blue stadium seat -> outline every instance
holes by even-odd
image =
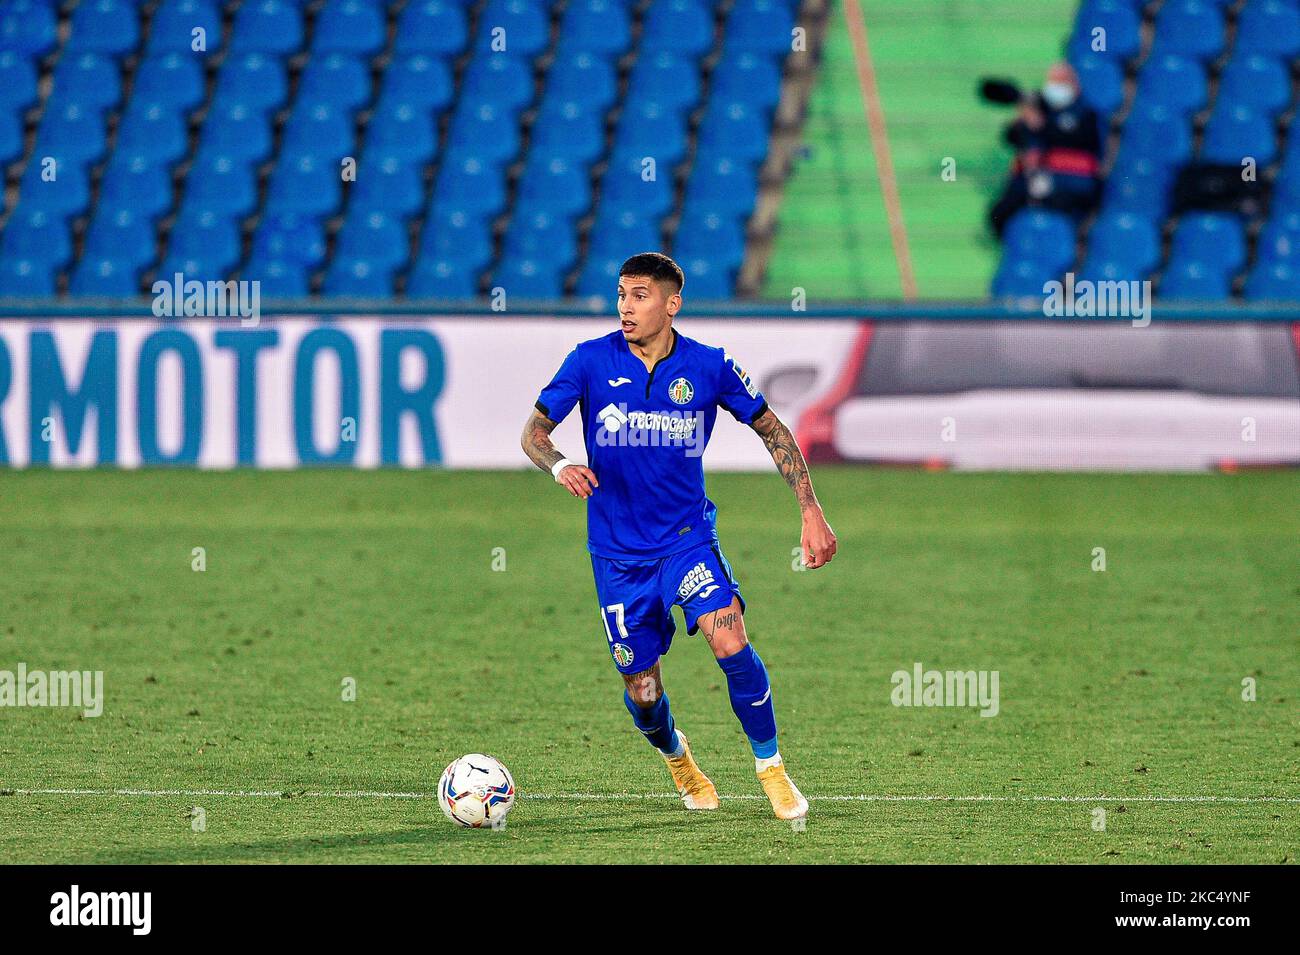
[[[1167,267],[1160,282],[1158,293],[1161,298],[1206,301],[1221,301],[1231,297],[1231,274],[1227,270],[1217,269],[1203,260],[1173,257]]]
[[[435,187],[434,202],[446,212],[460,211],[479,216],[497,215],[505,208],[506,199],[504,171],[497,165],[472,156],[449,157],[440,167]]]
[[[22,154],[24,146],[24,141],[22,124],[17,113],[6,110],[0,110],[0,174],[3,174],[4,167],[17,160]]]
[[[315,268],[324,260],[326,252],[326,242],[324,229],[320,219],[312,216],[288,213],[284,214],[268,214],[262,218],[253,236],[253,260],[258,263],[277,262],[293,265],[307,272]]]
[[[380,51],[384,45],[386,37],[385,13],[381,6],[367,0],[328,0],[316,17],[313,29],[312,50],[314,54],[329,53],[345,53],[360,56],[371,56]]]
[[[1174,231],[1171,249],[1171,258],[1189,262],[1199,262],[1230,275],[1240,270],[1246,262],[1247,248],[1244,227],[1239,217],[1231,214],[1202,212],[1183,215]]]
[[[172,52],[194,53],[195,30],[201,30],[206,53],[216,52],[221,44],[222,32],[220,11],[216,0],[163,0],[153,15],[147,49],[150,55]]]
[[[661,174],[666,174],[685,158],[687,149],[686,117],[673,109],[654,102],[635,102],[628,104],[621,116],[615,132],[615,143],[618,154],[622,156],[653,157]]]
[[[308,269],[299,263],[255,258],[249,262],[248,266],[241,274],[241,278],[259,282],[260,296],[267,299],[304,297],[309,294],[310,286]]]
[[[86,52],[61,56],[55,68],[52,98],[66,99],[86,107],[100,109],[116,105],[121,97],[121,68],[117,61],[104,54]],[[6,77],[0,74],[0,106],[5,98],[16,93],[24,96],[28,90],[20,84],[16,91],[6,90]],[[12,54],[0,53],[0,64],[6,55]],[[23,106],[31,105],[29,100]],[[30,71],[31,66],[24,61]]]
[[[269,156],[272,144],[270,119],[263,111],[237,103],[211,110],[204,123],[200,139],[200,155],[224,156],[247,163],[261,162]]]
[[[300,77],[295,110],[303,103],[323,104],[349,115],[369,101],[371,96],[369,66],[363,59],[348,52],[314,53],[308,61]]]
[[[776,59],[770,56],[742,49],[724,47],[724,51],[711,77],[711,97],[724,102],[743,101],[754,107],[771,113],[780,100],[781,70]]]
[[[1076,70],[1080,80],[1082,101],[1100,114],[1103,123],[1107,121],[1124,102],[1124,75],[1122,67],[1114,60],[1090,51],[1072,51],[1070,59]]]
[[[47,265],[27,259],[13,259],[6,257],[0,260],[0,298],[24,298],[49,297],[55,293],[55,271]]]
[[[0,238],[0,250],[6,258],[25,259],[40,263],[55,270],[60,270],[66,266],[72,257],[72,245],[67,221],[41,208],[27,208],[20,204],[11,215]]]
[[[168,258],[196,259],[210,264],[214,270],[224,273],[233,268],[241,259],[241,241],[239,228],[235,219],[209,210],[186,211],[178,216],[172,227],[169,239],[167,253]]]
[[[695,214],[688,208],[684,212],[677,230],[673,247],[674,255],[682,260],[707,259],[723,269],[735,272],[743,262],[745,249],[744,227],[735,219],[710,212]]]
[[[487,218],[471,215],[463,211],[444,213],[437,210],[426,219],[420,242],[420,259],[455,261],[474,273],[481,272],[493,258],[493,247],[491,223]]]
[[[341,178],[336,164],[303,154],[290,163],[283,158],[277,161],[270,178],[266,209],[267,213],[294,213],[313,216],[325,216],[333,214],[338,208],[341,200]]]
[[[451,104],[454,93],[453,79],[450,65],[444,60],[420,52],[395,58],[384,73],[381,97],[387,106],[405,104],[421,109],[442,112]]]
[[[557,157],[540,157],[528,161],[519,183],[519,204],[571,219],[586,212],[591,204],[591,185],[586,169],[579,164]]]
[[[603,155],[605,146],[604,117],[600,111],[586,106],[578,101],[563,101],[547,100],[539,111],[531,132],[532,140],[529,159],[544,158],[560,158],[587,166]]]
[[[141,217],[156,218],[171,209],[173,198],[171,170],[165,165],[149,161],[148,157],[118,150],[110,160],[100,185],[99,200],[100,209],[129,209]]]
[[[1223,12],[1217,4],[1198,0],[1167,0],[1158,13],[1156,23],[1155,53],[1178,54],[1201,60],[1209,60],[1219,55],[1224,50],[1225,28]]]
[[[616,298],[618,275],[622,263],[628,256],[617,256],[600,257],[589,255],[578,277],[575,294],[582,297],[593,297],[611,301]],[[659,250],[657,245],[652,248],[643,248],[642,251]]]
[[[372,159],[395,158],[402,162],[423,164],[431,160],[437,149],[437,131],[434,117],[429,111],[404,103],[381,103],[372,115],[366,134],[365,155]]]
[[[1262,115],[1274,117],[1289,104],[1291,97],[1291,79],[1284,65],[1273,57],[1260,54],[1237,55],[1225,68],[1221,77],[1217,102],[1242,105]]]
[[[172,106],[187,113],[202,102],[205,96],[205,78],[201,62],[189,54],[170,52],[144,59],[137,68],[132,89],[132,96]]]
[[[567,272],[575,264],[577,257],[577,245],[574,227],[569,219],[541,209],[525,210],[522,214],[516,211],[505,234],[504,253],[507,258],[536,260],[549,268]]]
[[[338,235],[337,257],[367,261],[381,271],[393,269],[405,263],[409,256],[409,239],[403,220],[378,212],[349,212]]]
[[[1150,274],[1150,269],[1141,269],[1134,261],[1119,259],[1109,259],[1089,254],[1079,270],[1079,278],[1092,283],[1111,282],[1136,282],[1146,280]]]
[[[17,51],[0,48],[0,113],[26,109],[35,103],[37,98],[37,71],[33,63],[24,55]],[[71,66],[82,58],[68,58],[66,62]],[[88,55],[92,64],[97,63],[97,58],[92,55]],[[61,83],[56,79],[56,88],[62,88],[66,83]],[[107,105],[105,100],[99,105]]]
[[[727,157],[752,163],[760,163],[767,156],[769,135],[768,120],[765,113],[741,101],[720,100],[715,94],[710,99],[700,130],[698,141],[699,152],[715,158]]]
[[[138,269],[130,263],[113,257],[98,258],[94,259],[83,257],[72,273],[69,289],[71,294],[79,296],[123,298],[141,295]]]
[[[1208,86],[1204,69],[1199,61],[1186,56],[1167,52],[1151,57],[1140,73],[1137,95],[1140,101],[1149,105],[1164,105],[1176,112],[1189,113],[1198,111],[1206,105],[1208,98]]]
[[[414,0],[403,9],[399,19],[395,44],[397,54],[423,53],[428,54],[456,54],[465,48],[468,35],[467,17],[462,5],[454,0]]]
[[[1169,166],[1144,156],[1136,159],[1117,162],[1108,177],[1104,187],[1103,206],[1107,211],[1130,212],[1154,221],[1163,219],[1169,210],[1170,200],[1170,189],[1174,176]]]
[[[1244,291],[1245,297],[1249,300],[1273,300],[1295,302],[1300,301],[1300,270],[1288,262],[1274,262],[1268,263],[1261,262],[1252,270],[1247,279]]]
[[[188,138],[185,118],[177,108],[168,104],[138,99],[132,96],[117,133],[116,150],[142,155],[157,163],[173,163],[185,156],[188,146]]]
[[[783,56],[791,51],[793,42],[792,30],[794,26],[794,18],[785,0],[737,0],[726,20],[726,43],[733,48],[777,56]]]
[[[390,298],[394,291],[394,271],[368,259],[336,257],[328,268],[323,285],[323,294],[328,297],[359,298]]]
[[[179,273],[186,282],[193,280],[203,282],[224,280],[227,276],[226,272],[213,260],[191,256],[174,255],[168,254],[160,263],[157,270],[157,275],[164,278],[169,278]]]
[[[716,212],[722,215],[747,218],[753,208],[757,192],[756,172],[745,163],[723,158],[703,165],[697,163],[692,171],[686,194],[686,203],[702,211]]]
[[[1191,124],[1186,116],[1163,105],[1145,105],[1138,103],[1126,121],[1122,135],[1119,159],[1126,163],[1144,159],[1167,168],[1180,166],[1190,159],[1192,143]]]
[[[589,51],[612,57],[623,53],[629,48],[631,40],[630,20],[625,3],[620,0],[572,0],[565,10],[560,29],[565,55],[571,55],[581,51]]]
[[[216,113],[225,112],[236,106],[244,106],[251,110],[263,111],[277,110],[286,104],[288,96],[288,78],[284,62],[274,55],[257,52],[250,52],[227,56],[219,73],[211,111]],[[308,61],[307,72],[311,71],[315,61]]]
[[[477,47],[481,50],[490,50],[499,37],[505,38],[507,52],[515,56],[533,57],[541,53],[548,43],[550,30],[548,5],[532,0],[489,0],[480,15],[477,30]]]
[[[87,229],[83,250],[83,259],[118,259],[137,269],[142,268],[157,257],[157,243],[153,219],[149,216],[140,214],[127,207],[109,207],[101,204]]]
[[[991,287],[991,294],[995,297],[1027,297],[1042,298],[1045,284],[1060,278],[1060,272],[1054,270],[1046,263],[1037,259],[1023,259],[1005,256],[994,276]]]
[[[620,209],[634,209],[649,217],[661,218],[672,208],[674,200],[673,178],[670,170],[657,168],[654,179],[646,179],[642,173],[646,168],[641,157],[616,157],[610,164],[601,181],[601,205],[611,213]]]
[[[493,287],[504,288],[508,299],[555,299],[563,296],[564,269],[546,260],[527,258],[507,258],[499,264],[493,273],[491,283]]]
[[[409,297],[434,299],[447,298],[467,298],[478,294],[478,270],[470,267],[463,262],[422,258],[416,264],[411,273],[406,290]]]
[[[693,300],[725,299],[732,296],[734,288],[734,272],[710,258],[687,258],[679,262],[684,272],[689,293]]]
[[[140,26],[136,4],[127,0],[83,0],[72,10],[71,33],[65,46],[65,52],[91,52],[122,56],[135,49],[139,42]]]
[[[449,131],[450,146],[470,153],[490,162],[500,163],[514,158],[519,150],[519,131],[517,119],[511,111],[501,108],[490,102],[468,103],[463,101],[454,114]]]
[[[20,198],[23,203],[65,217],[81,214],[87,207],[90,197],[89,170],[84,164],[72,162],[61,157],[52,156],[53,164],[48,167],[42,162],[30,161],[23,174],[20,186]],[[47,167],[55,171],[52,179],[43,178],[43,172]]]
[[[714,36],[713,10],[699,0],[655,0],[644,17],[639,50],[641,55],[664,50],[697,60],[712,47]]]
[[[1041,262],[1053,275],[1063,273],[1075,259],[1076,230],[1074,220],[1064,213],[1044,209],[1028,208],[1016,213],[1008,222],[1003,238],[1004,252],[1009,259]]]
[[[8,49],[24,54],[30,58],[42,57],[54,47],[57,41],[57,19],[54,6],[45,0],[11,0],[0,11],[0,49]]]
[[[1206,126],[1200,157],[1203,161],[1239,165],[1247,158],[1253,159],[1260,168],[1270,165],[1277,156],[1276,135],[1272,120],[1255,112],[1245,105],[1224,105],[1215,109]]]
[[[517,111],[531,103],[534,96],[532,60],[507,53],[479,52],[472,59],[462,80],[462,96],[467,101],[489,101],[498,106]]]
[[[1087,259],[1095,263],[1114,262],[1121,263],[1130,271],[1144,276],[1155,267],[1160,257],[1160,240],[1157,226],[1149,220],[1127,213],[1112,213],[1106,212],[1097,218],[1087,238],[1088,247]]]
[[[301,48],[303,41],[302,11],[293,0],[250,0],[241,4],[236,14],[229,49],[230,53],[260,52],[285,56]]]
[[[588,238],[588,258],[616,258],[625,259],[638,252],[660,249],[661,241],[661,221],[656,218],[650,218],[632,209],[607,209],[602,203]]]
[[[41,120],[35,156],[56,155],[65,157],[71,162],[79,164],[96,161],[104,155],[107,142],[104,117],[100,110],[60,95],[56,101],[48,103]]]
[[[1300,263],[1300,211],[1278,211],[1273,215],[1260,234],[1257,247],[1257,262],[1261,265],[1269,265],[1282,262],[1295,266]]]
[[[424,190],[420,167],[413,163],[405,163],[392,156],[375,158],[363,155],[359,164],[351,201],[354,207],[381,212],[400,218],[407,218],[417,213],[424,202]]]
[[[584,51],[568,56],[557,56],[550,68],[547,78],[544,100],[558,102],[573,101],[578,103],[585,109],[602,113],[611,106],[617,96],[617,79],[613,62]],[[639,58],[634,73],[634,83],[636,70],[648,58]]]
[[[1300,55],[1300,11],[1292,0],[1250,0],[1243,9],[1238,20],[1235,50],[1238,55],[1257,53],[1285,59],[1293,59]]]
[[[354,126],[351,115],[346,110],[318,101],[301,103],[295,107],[284,128],[279,157],[289,162],[300,156],[312,156],[331,163],[337,168],[343,156],[355,155]]]
[[[1076,17],[1074,30],[1068,45],[1072,55],[1090,52],[1105,56],[1121,63],[1131,60],[1141,49],[1141,19],[1131,4],[1114,0],[1084,0]]]

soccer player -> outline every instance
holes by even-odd
[[[789,429],[776,417],[746,372],[725,352],[680,335],[671,325],[682,306],[683,272],[670,257],[647,252],[628,259],[620,268],[618,294],[619,329],[575,346],[541,394],[523,432],[522,447],[531,460],[587,506],[588,541],[600,609],[611,655],[625,682],[625,703],[637,727],[663,756],[687,810],[718,809],[717,789],[696,763],[685,735],[676,727],[662,682],[660,656],[668,651],[675,629],[671,606],[681,606],[690,636],[702,632],[726,677],[732,707],[751,745],[759,779],[779,819],[799,819],[809,806],[787,773],[778,749],[771,683],[763,662],[747,637],[740,586],[720,547],[715,525],[716,507],[706,496],[701,456],[721,407],[759,433],[797,499],[802,514],[801,557],[809,568],[820,568],[835,556],[837,543],[814,493],[806,463]],[[549,435],[577,404],[580,408],[588,465],[575,464],[555,448]]]

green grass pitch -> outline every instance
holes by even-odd
[[[776,474],[710,476],[723,542],[749,602],[747,625],[773,676],[783,755],[813,805],[804,832],[772,818],[708,647],[681,630],[663,671],[677,718],[725,799],[720,812],[694,815],[669,798],[666,768],[630,725],[595,604],[580,506],[539,473],[357,472],[0,472],[0,668],[104,670],[106,704],[99,719],[65,708],[0,708],[0,859],[12,862],[1251,862],[1295,861],[1300,830],[1300,507],[1298,475],[980,475],[824,468],[814,476],[842,550],[830,568],[810,573],[791,569],[799,526],[793,499]],[[440,768],[455,755],[482,749],[510,766],[522,794],[504,831],[464,831],[447,824],[431,797]],[[892,705],[891,674],[919,663],[929,668],[1000,672],[1000,711]],[[206,571],[190,569],[195,547],[206,549]],[[1105,548],[1105,572],[1093,571],[1094,548]],[[347,677],[356,680],[356,701],[342,700]],[[1256,700],[1242,700],[1246,677],[1256,681]]]

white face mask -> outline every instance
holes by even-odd
[[[1076,98],[1076,93],[1074,88],[1071,84],[1062,82],[1049,82],[1043,87],[1042,94],[1044,100],[1049,107],[1056,110],[1063,109],[1071,104]]]

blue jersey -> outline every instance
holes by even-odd
[[[706,496],[702,458],[720,406],[747,425],[766,411],[767,403],[744,370],[722,349],[704,345],[674,331],[672,349],[649,370],[630,349],[620,331],[581,343],[572,350],[555,376],[541,393],[536,408],[550,419],[559,422],[579,405],[588,463],[600,485],[588,499],[588,551],[600,557],[627,560],[656,559],[716,541],[716,507]]]

